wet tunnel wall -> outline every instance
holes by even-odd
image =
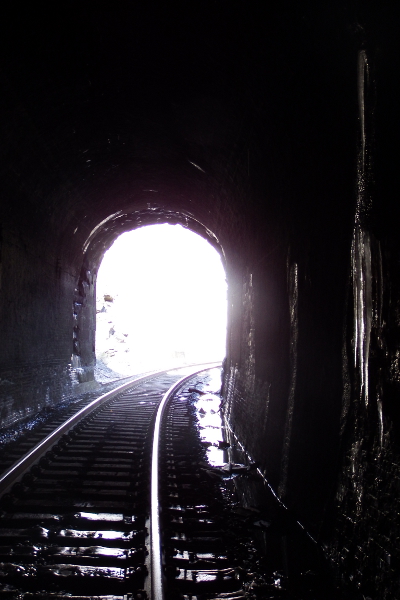
[[[260,4],[249,8],[223,3],[184,9],[131,7],[103,13],[99,8],[81,7],[78,12],[47,8],[17,15],[7,11],[3,39],[0,243],[0,383],[2,428],[21,421],[47,405],[55,405],[93,380],[95,332],[95,281],[102,255],[121,232],[152,223],[180,223],[205,237],[221,252],[228,278],[228,335],[223,389],[226,415],[233,430],[281,498],[322,543],[343,583],[371,595],[393,593],[398,528],[400,339],[398,209],[394,199],[397,184],[394,147],[398,122],[392,74],[398,65],[394,11],[342,4],[318,11],[301,6],[264,13]]]

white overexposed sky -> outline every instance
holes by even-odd
[[[121,235],[106,253],[100,266],[97,281],[98,309],[103,302],[103,294],[109,294],[115,298],[107,323],[126,336],[126,342],[133,352],[130,360],[134,360],[135,355],[147,365],[152,356],[161,361],[184,351],[186,362],[196,362],[220,360],[225,356],[227,303],[226,296],[227,288],[224,269],[219,254],[205,239],[178,225],[165,224],[143,227]],[[98,321],[96,339],[96,348],[101,347],[101,328]],[[100,313],[99,318],[106,319]]]

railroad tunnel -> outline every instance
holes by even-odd
[[[93,3],[2,8],[2,95],[0,242],[0,367],[1,425],[4,430],[27,419],[45,406],[53,406],[93,381],[96,273],[104,253],[122,232],[157,223],[179,224],[204,237],[221,253],[228,280],[228,326],[222,390],[227,420],[276,493],[321,543],[339,578],[358,589],[367,579],[389,599],[399,531],[400,315],[398,166],[398,126],[396,76],[399,66],[398,15],[393,3],[379,6],[372,2],[298,3],[292,7],[222,1],[217,3],[129,3],[103,8]]]

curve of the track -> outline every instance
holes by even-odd
[[[150,469],[153,431],[157,410],[167,391],[182,378],[182,371],[176,370],[148,377],[125,385],[86,407],[27,453],[25,460],[20,460],[1,477],[0,524],[0,588],[7,593],[7,598],[51,598],[107,596],[144,596],[143,589],[147,587],[150,486]],[[200,370],[193,367],[192,374]]]

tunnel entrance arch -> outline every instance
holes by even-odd
[[[94,373],[96,362],[96,345],[95,341],[96,321],[96,285],[98,273],[104,255],[121,234],[134,231],[145,226],[165,224],[179,225],[191,232],[200,236],[214,248],[220,256],[223,267],[226,273],[226,259],[222,244],[211,230],[193,216],[185,213],[170,211],[149,205],[145,209],[131,213],[120,211],[109,216],[92,229],[82,248],[82,263],[73,301],[73,321],[71,371],[71,377],[74,385],[95,381]]]
[[[121,235],[105,254],[98,271],[96,285],[96,380],[103,382],[114,375],[109,369],[121,375],[129,375],[151,370],[203,362],[222,361],[226,351],[226,322],[227,312],[226,275],[218,252],[202,237],[179,225],[158,224],[139,228]]]

